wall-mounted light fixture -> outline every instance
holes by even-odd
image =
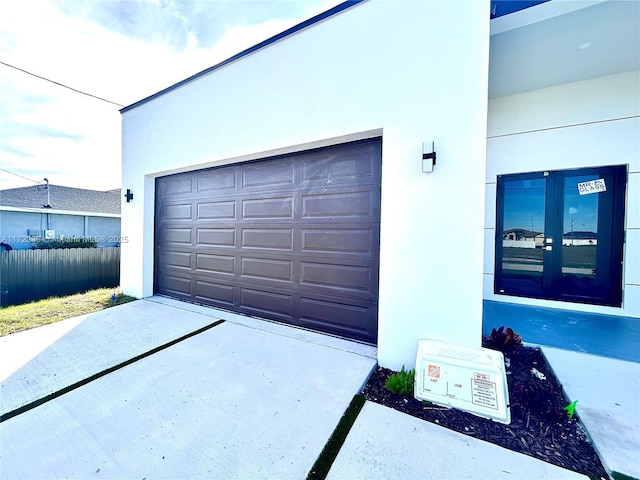
[[[127,188],[126,193],[124,196],[126,198],[126,202],[128,203],[132,201],[134,197],[134,196],[131,190]]]
[[[423,142],[422,147],[422,173],[428,173],[433,172],[436,161],[436,154],[433,140],[429,142]]]

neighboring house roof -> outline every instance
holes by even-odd
[[[504,231],[504,234],[515,233],[529,238],[531,237],[535,237],[542,234],[543,233],[539,232],[518,228],[508,230]]]
[[[50,208],[58,211],[87,212],[119,215],[121,211],[120,188],[107,191],[99,191],[52,185],[48,185],[49,193],[46,186],[38,185],[36,186],[0,190],[0,206],[23,208],[33,208],[37,209]],[[47,207],[48,198],[51,204]]]

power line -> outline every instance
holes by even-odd
[[[29,178],[2,168],[0,168],[0,171],[2,171],[10,174],[27,180],[39,185],[41,182],[33,180]]]
[[[63,84],[30,72],[23,69],[7,63],[0,61],[0,65],[1,64],[19,71],[37,78],[54,84],[78,93],[100,100],[120,107],[124,107],[125,106],[120,104],[86,92],[73,88]]]

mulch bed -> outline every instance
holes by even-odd
[[[594,479],[609,479],[578,415],[579,403],[572,419],[563,408],[569,403],[561,386],[550,369],[539,349],[520,346],[505,355],[509,396],[511,407],[511,425],[505,425],[458,410],[421,402],[410,396],[394,394],[384,387],[388,376],[395,372],[379,367],[373,372],[362,391],[366,399],[450,429],[533,457],[558,466],[584,474]],[[542,381],[531,373],[533,367],[547,378]]]

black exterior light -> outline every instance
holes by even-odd
[[[127,188],[126,193],[124,196],[126,198],[126,202],[129,203],[133,200],[134,196],[131,190]]]
[[[422,157],[422,172],[427,173],[433,172],[436,161],[436,155],[434,141],[430,142],[423,142]]]

